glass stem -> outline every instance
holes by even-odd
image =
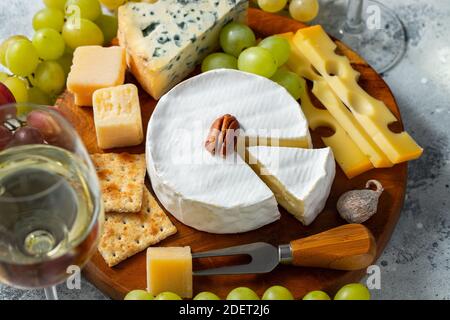
[[[52,287],[48,287],[44,288],[45,295],[47,300],[58,300],[58,298],[56,286],[50,286]]]
[[[357,34],[362,32],[365,28],[364,23],[362,16],[363,6],[363,0],[348,0],[348,6],[347,11],[346,20],[340,32],[343,33],[348,33]]]

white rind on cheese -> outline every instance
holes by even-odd
[[[128,65],[145,90],[156,99],[160,97],[178,83],[188,76],[206,55],[218,49],[219,45],[218,41],[220,30],[231,21],[245,21],[249,1],[241,0],[196,0],[192,1],[180,0],[160,0],[155,3],[128,3],[119,8],[118,18],[119,22],[118,38],[121,46],[126,48]]]
[[[331,148],[316,149],[280,148],[260,146],[248,147],[248,161],[255,171],[274,193],[279,204],[292,214],[305,225],[309,225],[324,208],[330,192],[335,175],[335,162]]]
[[[265,184],[237,154],[224,159],[219,156],[213,156],[205,150],[204,144],[212,122],[226,113],[234,115],[240,123],[243,136],[258,137],[258,132],[263,137],[275,137],[295,144],[301,141],[310,143],[310,136],[306,120],[298,104],[285,89],[265,78],[239,71],[222,69],[208,72],[187,80],[174,88],[160,100],[149,122],[146,147],[147,165],[153,188],[157,196],[166,209],[182,222],[196,229],[213,233],[235,233],[253,230],[277,220],[280,216],[274,195]]]

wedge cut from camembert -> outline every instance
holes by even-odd
[[[207,54],[219,48],[219,34],[224,25],[231,21],[245,21],[249,1],[243,0],[223,0],[218,1],[204,0],[187,1],[173,0],[160,0],[154,3],[140,3],[130,2],[120,7],[118,15],[119,24],[118,37],[121,46],[126,48],[129,67],[144,89],[157,100],[171,88],[188,76]]]
[[[335,176],[335,162],[331,148],[315,149],[308,149],[276,147],[255,146],[247,148],[248,154],[248,162],[254,170],[269,187],[274,193],[278,203],[305,225],[309,225],[324,208]]]
[[[232,114],[239,122],[242,136],[255,143],[268,144],[272,142],[280,144],[311,147],[311,140],[307,122],[298,104],[286,90],[269,79],[239,71],[222,69],[208,72],[189,79],[178,85],[161,98],[153,113],[148,125],[146,151],[147,167],[153,188],[158,198],[167,210],[183,223],[196,229],[213,233],[237,233],[253,230],[278,220],[280,216],[274,194],[236,152],[225,158],[218,155],[213,156],[205,149],[205,142],[213,122],[218,118],[226,114]]]

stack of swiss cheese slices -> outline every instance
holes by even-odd
[[[199,230],[215,233],[235,233],[253,230],[277,220],[280,216],[277,205],[277,201],[304,224],[310,224],[325,206],[335,174],[335,163],[331,149],[302,149],[311,147],[311,139],[307,122],[298,104],[285,89],[268,79],[239,71],[222,69],[208,72],[182,82],[161,98],[150,120],[147,135],[147,166],[153,188],[161,203],[180,221]],[[237,152],[224,158],[219,155],[211,155],[204,146],[211,124],[225,114],[232,114],[238,119],[241,129]]]

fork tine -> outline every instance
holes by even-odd
[[[262,271],[251,271],[250,267],[251,263],[247,264],[226,267],[222,267],[209,269],[197,271],[194,271],[193,274],[195,276],[199,276],[220,275],[227,275],[248,274],[252,274],[269,272],[264,270]]]
[[[214,250],[204,252],[194,253],[192,255],[193,258],[201,258],[214,257],[225,256],[238,255],[243,254],[250,255],[249,251],[252,250],[255,245],[266,244],[261,242],[259,243],[255,243],[243,245]]]
[[[195,276],[219,275],[220,274],[226,275],[243,274],[249,274],[266,273],[271,271],[279,264],[278,253],[278,249],[271,245],[266,243],[258,242],[260,243],[255,243],[216,250],[200,253],[194,253],[192,258],[199,258],[236,255],[243,254],[250,255],[252,259],[250,263],[233,266],[221,267],[197,271],[193,272]]]

